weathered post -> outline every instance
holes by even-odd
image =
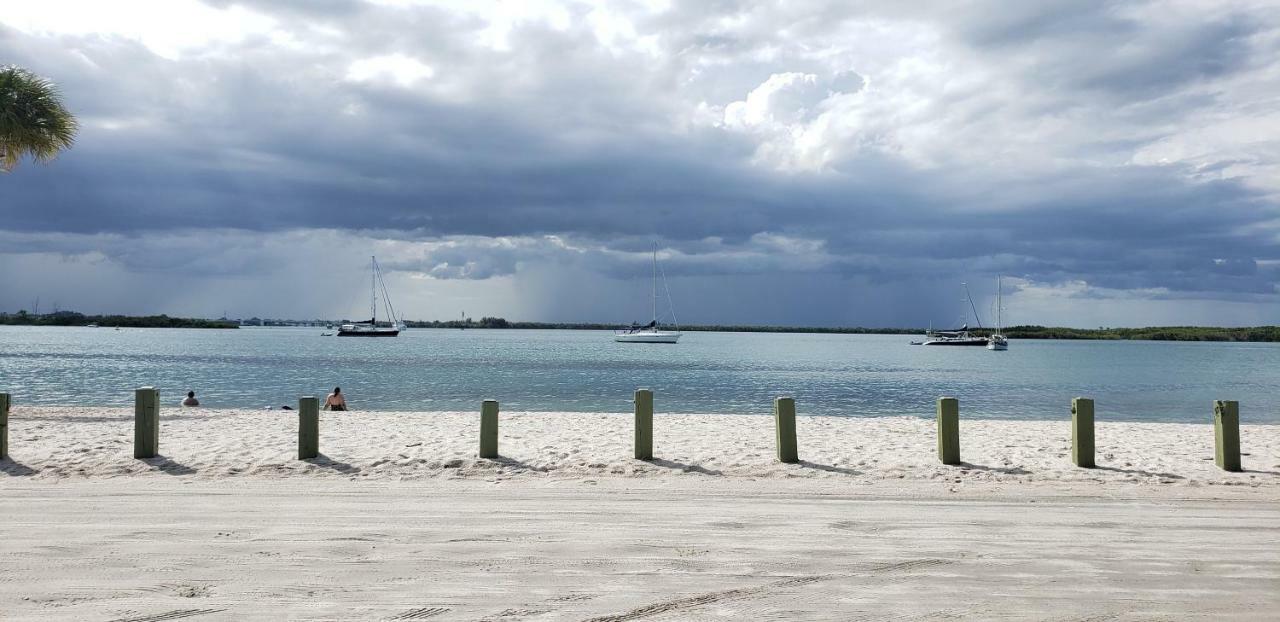
[[[959,407],[957,398],[943,397],[937,400],[937,437],[938,457],[943,464],[950,465],[957,465],[961,463],[960,456],[959,431]]]
[[[1215,458],[1216,465],[1226,471],[1238,472],[1242,470],[1240,456],[1239,423],[1238,401],[1216,400],[1214,404]]]
[[[634,458],[640,460],[653,460],[653,436],[652,432],[653,416],[653,395],[651,389],[641,388],[634,392]]]
[[[6,393],[0,393],[0,461],[9,458],[8,424],[10,405],[10,394]]]
[[[785,463],[795,463],[799,461],[798,456],[795,414],[795,403],[793,397],[776,397],[774,403],[774,408],[778,461]]]
[[[312,396],[299,398],[298,414],[299,418],[298,445],[298,459],[302,460],[316,458],[319,454],[319,398]]]
[[[499,458],[498,445],[498,425],[499,403],[495,400],[484,400],[482,404],[479,446],[479,458]]]
[[[142,387],[135,390],[135,418],[134,457],[142,459],[156,457],[159,452],[158,442],[159,430],[159,390],[152,387]]]
[[[1095,460],[1094,400],[1087,398],[1077,397],[1072,400],[1071,410],[1072,414],[1071,434],[1072,440],[1072,460],[1077,467],[1092,468],[1096,467]]]

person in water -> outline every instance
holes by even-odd
[[[181,402],[181,406],[188,407],[192,407],[199,406],[199,402],[195,396],[194,391],[188,391],[185,399]]]
[[[343,397],[340,387],[336,387],[326,398],[324,406],[324,410],[335,411],[347,411],[347,406],[344,395]]]

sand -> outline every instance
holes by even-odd
[[[163,410],[159,459],[132,460],[132,413],[125,409],[15,408],[11,419],[12,460],[0,462],[0,620],[168,620],[877,620],[1016,619],[1073,620],[1273,620],[1280,603],[1280,426],[1242,426],[1245,473],[1225,473],[1213,467],[1210,425],[1099,423],[1097,470],[1070,466],[1068,422],[962,421],[962,467],[936,464],[932,421],[912,418],[799,418],[801,465],[774,462],[772,420],[758,415],[657,415],[654,463],[631,460],[631,417],[623,414],[503,413],[500,460],[477,460],[478,413],[322,413],[320,460],[295,461],[296,411]]]
[[[286,477],[403,480],[462,477],[489,480],[602,477],[645,478],[712,476],[727,478],[820,478],[842,486],[885,480],[1030,482],[1118,482],[1186,486],[1234,485],[1280,487],[1280,425],[1245,425],[1241,430],[1244,473],[1226,473],[1215,467],[1211,424],[1105,423],[1097,424],[1097,469],[1078,469],[1070,461],[1070,421],[1040,422],[961,420],[961,455],[966,464],[958,468],[938,464],[933,420],[908,417],[878,418],[798,417],[799,465],[777,463],[772,417],[754,415],[655,415],[653,462],[632,460],[632,417],[628,414],[503,412],[500,419],[500,460],[478,460],[478,412],[321,412],[320,460],[296,461],[298,413],[291,411],[162,409],[159,459],[132,460],[132,409],[16,407],[11,414],[11,451],[15,463],[0,468],[38,480],[135,476],[153,471],[197,479],[241,477]]]

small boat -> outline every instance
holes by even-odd
[[[942,331],[927,330],[922,346],[988,346],[988,338],[975,335],[969,332],[968,324],[964,323],[960,328]],[[976,320],[978,316],[966,284],[962,283],[968,304],[973,311]],[[978,328],[982,328],[979,320]]]
[[[333,336],[334,333],[330,332],[323,332],[322,331],[321,336]]]
[[[367,321],[341,323],[336,336],[367,337],[396,337],[405,327],[404,322],[397,319],[394,309],[390,302],[376,257],[371,257],[371,319]],[[382,290],[384,307],[390,320],[381,324],[377,321],[378,289]]]
[[[88,328],[99,328],[99,325],[96,323],[91,323],[85,326]]]
[[[633,323],[630,327],[615,330],[614,341],[625,343],[663,343],[676,344],[682,333],[679,329],[674,317],[674,310],[670,300],[670,293],[667,289],[668,304],[671,309],[674,330],[663,329],[659,322],[658,309],[659,294],[657,285],[658,281],[657,244],[655,243],[653,254],[653,320],[644,326]],[[664,291],[666,288],[665,273],[663,279]]]
[[[1008,340],[1002,333],[1002,286],[1001,277],[998,277],[996,313],[997,320],[995,330],[988,340],[987,349],[995,351],[1006,351],[1008,348]]]

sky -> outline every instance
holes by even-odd
[[[1280,325],[1280,6],[1274,1],[779,1],[227,0],[0,0],[0,64],[18,64],[56,82],[82,127],[74,147],[47,166],[26,162],[0,179],[0,311],[70,309],[91,312],[219,317],[358,318],[368,315],[369,257],[376,254],[396,309],[409,320],[499,316],[514,320],[623,323],[649,319],[654,248],[667,285],[662,314],[683,323],[917,327],[976,322],[963,293],[966,282],[983,325],[993,323],[998,276],[1003,278],[1004,323],[1068,326]]]

